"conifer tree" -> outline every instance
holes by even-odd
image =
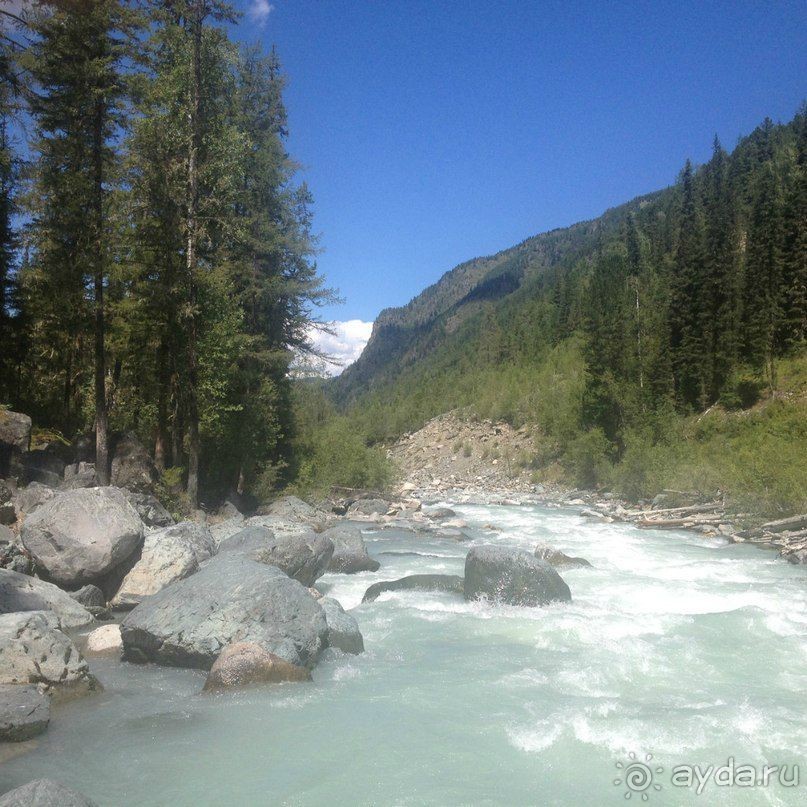
[[[702,365],[704,357],[704,343],[701,312],[703,307],[701,296],[704,286],[701,275],[703,263],[703,243],[701,217],[695,190],[692,165],[688,160],[681,175],[681,196],[680,229],[671,280],[669,316],[670,345],[676,392],[679,400],[684,406],[694,406],[701,401],[704,388]]]
[[[701,405],[712,403],[717,399],[728,378],[736,358],[737,312],[733,203],[729,190],[725,152],[716,136],[713,145],[713,156],[705,170],[704,212],[705,220],[702,299],[699,304],[705,353],[700,359],[706,364]]]
[[[36,40],[29,54],[31,72],[38,86],[30,104],[37,131],[32,237],[35,254],[29,299],[35,312],[39,354],[63,379],[60,421],[69,429],[79,423],[85,370],[84,353],[92,344],[93,398],[96,440],[96,472],[103,485],[109,482],[108,417],[106,382],[106,307],[104,297],[111,251],[109,219],[109,198],[114,179],[116,156],[113,144],[122,122],[120,65],[127,52],[120,32],[125,11],[118,0],[93,0],[90,4],[76,1],[43,6],[34,23]]]
[[[744,295],[744,319],[745,357],[753,368],[765,374],[772,389],[775,384],[775,333],[780,317],[781,287],[781,219],[776,177],[772,164],[767,162],[758,181],[758,188],[749,228],[745,272]]]

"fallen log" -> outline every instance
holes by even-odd
[[[802,514],[787,518],[773,521],[761,525],[760,529],[764,531],[772,532],[793,531],[797,531],[807,527],[807,514]]]

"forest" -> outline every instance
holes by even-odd
[[[157,468],[172,487],[182,490],[188,508],[232,491],[265,495],[294,473],[291,361],[311,348],[307,336],[314,308],[332,297],[317,274],[310,194],[287,150],[287,118],[283,101],[284,76],[276,53],[239,46],[227,32],[237,15],[220,0],[57,0],[27,5],[25,12],[0,12],[0,404],[28,413],[51,441],[90,436],[99,482],[108,484],[110,442],[121,433],[134,433],[153,454]]]
[[[698,168],[687,161],[674,185],[606,212],[601,218],[531,238],[511,249],[457,267],[403,308],[382,312],[363,357],[326,388],[333,409],[371,444],[385,444],[449,409],[466,409],[470,415],[538,425],[535,452],[517,460],[535,471],[535,480],[610,487],[629,497],[651,496],[667,487],[731,495],[738,506],[776,513],[807,508],[804,462],[807,445],[807,357],[807,112],[803,108],[787,125],[766,120],[729,153],[716,138],[710,160]],[[323,400],[311,392],[312,410],[323,410]]]

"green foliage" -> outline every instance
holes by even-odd
[[[276,53],[264,55],[256,48],[239,50],[225,24],[235,20],[230,6],[218,0],[129,3],[122,0],[99,0],[88,5],[42,3],[23,13],[18,49],[5,37],[0,47],[0,187],[0,395],[42,424],[71,434],[90,431],[108,417],[112,430],[133,431],[153,449],[158,468],[184,469],[189,499],[196,503],[199,474],[203,499],[214,501],[231,488],[265,494],[290,478],[294,432],[289,371],[294,351],[307,351],[311,308],[331,298],[317,274],[308,189],[297,178],[298,167],[287,151],[288,126],[283,100],[284,80]],[[12,95],[17,103],[27,101],[32,133],[29,194],[21,195],[6,115]],[[26,93],[9,84],[11,55],[37,80]],[[176,495],[175,479],[164,487],[167,500]]]
[[[769,405],[770,395],[794,407],[807,388],[804,359],[807,306],[807,109],[786,125],[765,122],[729,154],[715,141],[711,160],[698,170],[688,161],[676,186],[610,210],[597,220],[546,233],[493,256],[463,263],[401,309],[382,312],[362,358],[330,386],[356,431],[372,443],[387,443],[447,410],[458,409],[497,421],[537,424],[535,454],[528,460],[537,480],[589,486],[608,485],[629,498],[648,497],[667,487],[712,496],[720,489],[738,504],[749,501],[769,513],[798,508],[803,498],[795,457],[807,455],[802,428]],[[791,442],[780,446],[780,428],[789,421]],[[527,458],[504,457],[509,468],[527,464]],[[499,456],[486,448],[481,456],[488,462]],[[758,457],[770,460],[763,470]]]

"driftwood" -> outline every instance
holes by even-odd
[[[760,530],[770,532],[796,531],[807,528],[807,514],[802,514],[791,517],[770,522],[761,525]]]

